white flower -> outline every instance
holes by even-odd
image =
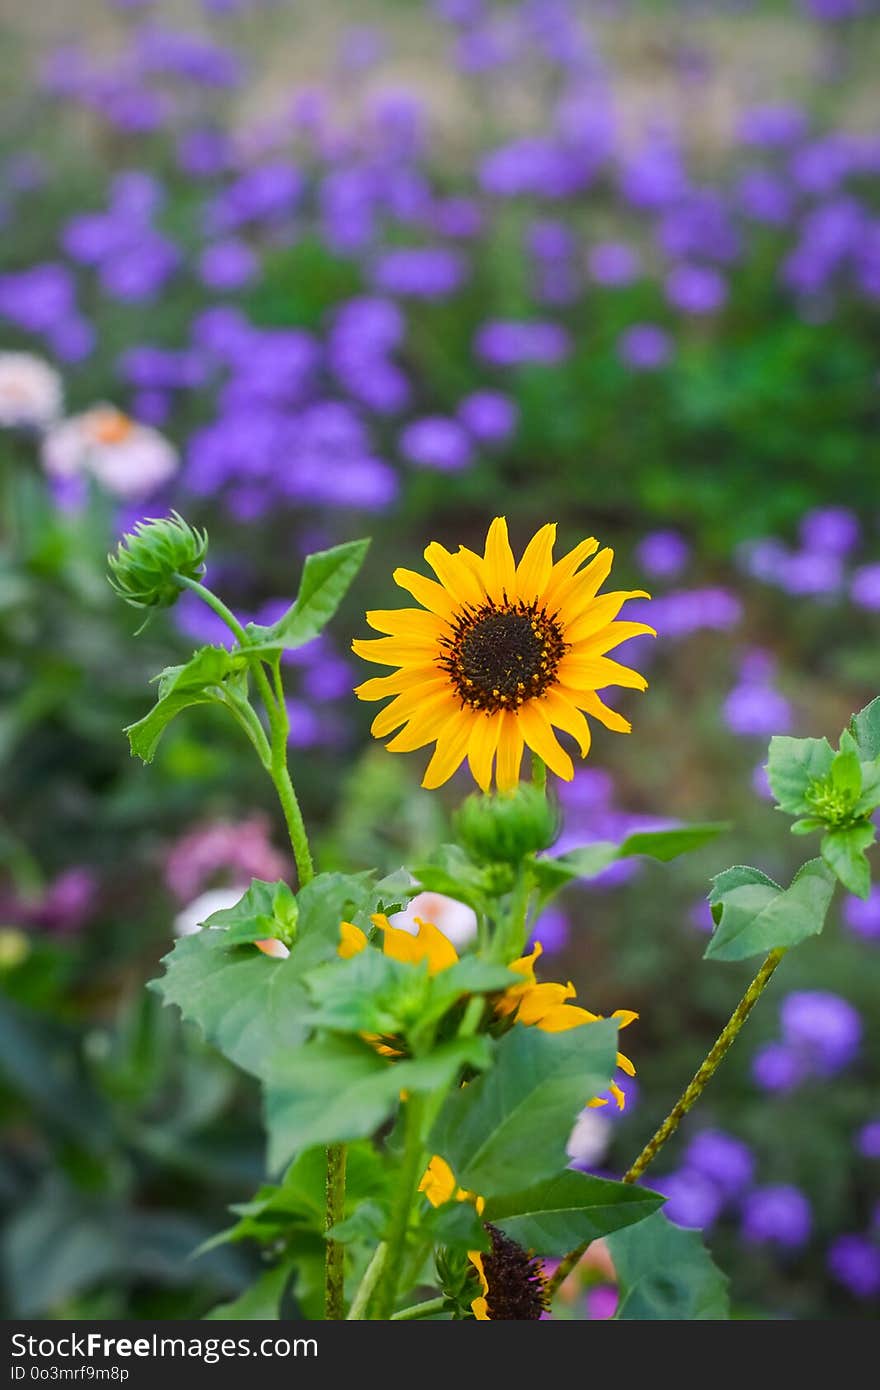
[[[0,427],[42,427],[50,424],[60,416],[63,404],[63,392],[61,377],[46,361],[32,354],[20,352],[0,352]]]
[[[230,908],[240,901],[245,889],[239,886],[219,888],[206,891],[180,911],[175,918],[173,928],[175,936],[182,937],[197,933],[206,919],[219,910]]]
[[[613,1122],[595,1108],[585,1108],[580,1113],[567,1143],[566,1150],[570,1158],[587,1166],[593,1166],[603,1159],[609,1147],[611,1126]]]
[[[122,498],[135,499],[147,495],[175,474],[179,463],[177,453],[169,441],[154,428],[137,423],[112,406],[102,404],[60,423],[48,432],[43,441],[43,464],[46,471],[55,478],[69,478],[85,472],[90,473],[109,491]]]
[[[477,918],[472,908],[462,902],[438,893],[425,892],[416,896],[403,911],[389,918],[393,925],[415,935],[418,930],[416,918],[430,922],[440,930],[457,949],[464,946],[475,937],[477,930]]]

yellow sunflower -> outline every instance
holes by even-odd
[[[461,546],[455,555],[435,541],[423,553],[437,580],[399,567],[393,579],[423,606],[367,612],[367,623],[385,636],[352,642],[354,653],[371,662],[398,668],[393,674],[369,679],[355,689],[359,699],[371,701],[393,697],[372,723],[372,734],[379,739],[400,730],[386,748],[401,753],[436,743],[422,786],[436,788],[448,780],[466,758],[477,785],[488,792],[494,768],[498,790],[510,790],[516,785],[526,744],[563,780],[573,778],[573,761],[557,740],[556,729],[574,737],[584,758],[592,743],[587,714],[616,732],[630,732],[630,723],[604,703],[597,692],[613,685],[644,690],[648,684],[639,673],[609,658],[607,653],[630,637],[655,631],[644,623],[616,620],[625,601],[649,596],[642,591],[597,592],[610,573],[613,552],[588,538],[554,563],[555,524],[547,524],[532,538],[518,564],[514,561],[504,517],[490,524],[483,556]]]

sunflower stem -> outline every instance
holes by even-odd
[[[696,1073],[663,1122],[622,1178],[623,1183],[635,1183],[676,1130],[681,1120],[697,1101],[737,1036],[783,957],[787,948],[778,948],[769,953]],[[548,1282],[548,1295],[552,1296],[581,1259],[591,1242],[586,1242],[566,1255]]]
[[[425,1163],[423,1131],[424,1111],[424,1097],[412,1094],[404,1105],[404,1149],[402,1162],[397,1181],[397,1199],[392,1210],[387,1242],[388,1250],[377,1295],[374,1316],[376,1320],[391,1320],[397,1295],[400,1271],[411,1211]]]
[[[376,1248],[364,1272],[347,1316],[347,1320],[364,1320],[369,1304],[384,1266],[388,1251],[388,1245],[383,1240]]]
[[[446,1297],[436,1297],[417,1304],[411,1305],[391,1315],[391,1320],[413,1320],[424,1319],[432,1317],[437,1313],[444,1311],[446,1307]]]
[[[344,1144],[334,1144],[327,1147],[325,1232],[343,1219],[346,1185],[346,1149]],[[342,1320],[344,1316],[344,1246],[338,1241],[328,1239],[325,1261],[325,1320]]]
[[[547,783],[547,768],[545,762],[538,755],[533,752],[531,759],[532,782],[534,786],[540,790],[545,791]]]

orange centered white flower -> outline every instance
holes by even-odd
[[[371,662],[398,668],[393,674],[369,679],[355,689],[359,699],[370,701],[393,697],[372,723],[372,733],[379,739],[399,730],[386,746],[391,752],[413,751],[434,742],[435,746],[422,785],[435,789],[449,779],[466,758],[477,785],[488,792],[494,772],[498,790],[512,790],[518,780],[525,745],[559,776],[570,781],[574,771],[570,755],[560,746],[555,729],[572,736],[585,758],[592,742],[586,714],[617,732],[630,732],[630,723],[604,703],[597,692],[613,685],[644,690],[648,684],[639,673],[609,658],[608,652],[630,637],[655,631],[643,623],[616,620],[627,599],[649,597],[644,591],[598,592],[611,570],[613,552],[589,538],[554,563],[555,524],[545,525],[531,540],[517,565],[510,547],[505,518],[495,518],[489,529],[483,556],[461,546],[455,555],[434,541],[423,552],[437,580],[403,569],[394,570],[394,580],[423,606],[367,612],[367,623],[385,636],[352,642],[356,654]]]

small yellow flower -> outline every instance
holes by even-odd
[[[437,580],[403,568],[394,571],[395,582],[423,606],[367,612],[367,623],[385,636],[352,642],[355,653],[368,661],[398,668],[393,674],[367,680],[355,689],[360,700],[392,699],[373,721],[372,732],[377,739],[400,730],[386,746],[391,752],[413,751],[432,743],[436,745],[423,780],[424,787],[435,788],[447,781],[466,758],[477,785],[488,792],[494,772],[498,790],[510,790],[517,784],[525,745],[559,776],[570,781],[574,771],[571,758],[558,743],[554,728],[574,737],[584,758],[592,741],[586,713],[616,732],[630,732],[628,721],[604,704],[597,692],[613,685],[644,690],[648,684],[640,674],[609,658],[608,653],[627,638],[655,631],[642,623],[616,620],[627,599],[649,596],[642,591],[597,592],[610,573],[613,551],[603,549],[590,537],[554,564],[555,524],[544,525],[531,540],[517,565],[510,547],[505,518],[495,518],[489,529],[483,556],[461,546],[455,555],[434,541],[423,552]]]
[[[482,1214],[485,1204],[484,1198],[459,1188],[450,1165],[440,1155],[434,1155],[431,1160],[420,1183],[419,1190],[423,1192],[431,1206],[437,1208],[452,1200],[472,1202],[478,1214]],[[482,1293],[471,1301],[471,1308],[477,1320],[489,1320],[486,1297],[488,1286],[480,1252],[470,1251],[467,1256],[480,1278]]]

